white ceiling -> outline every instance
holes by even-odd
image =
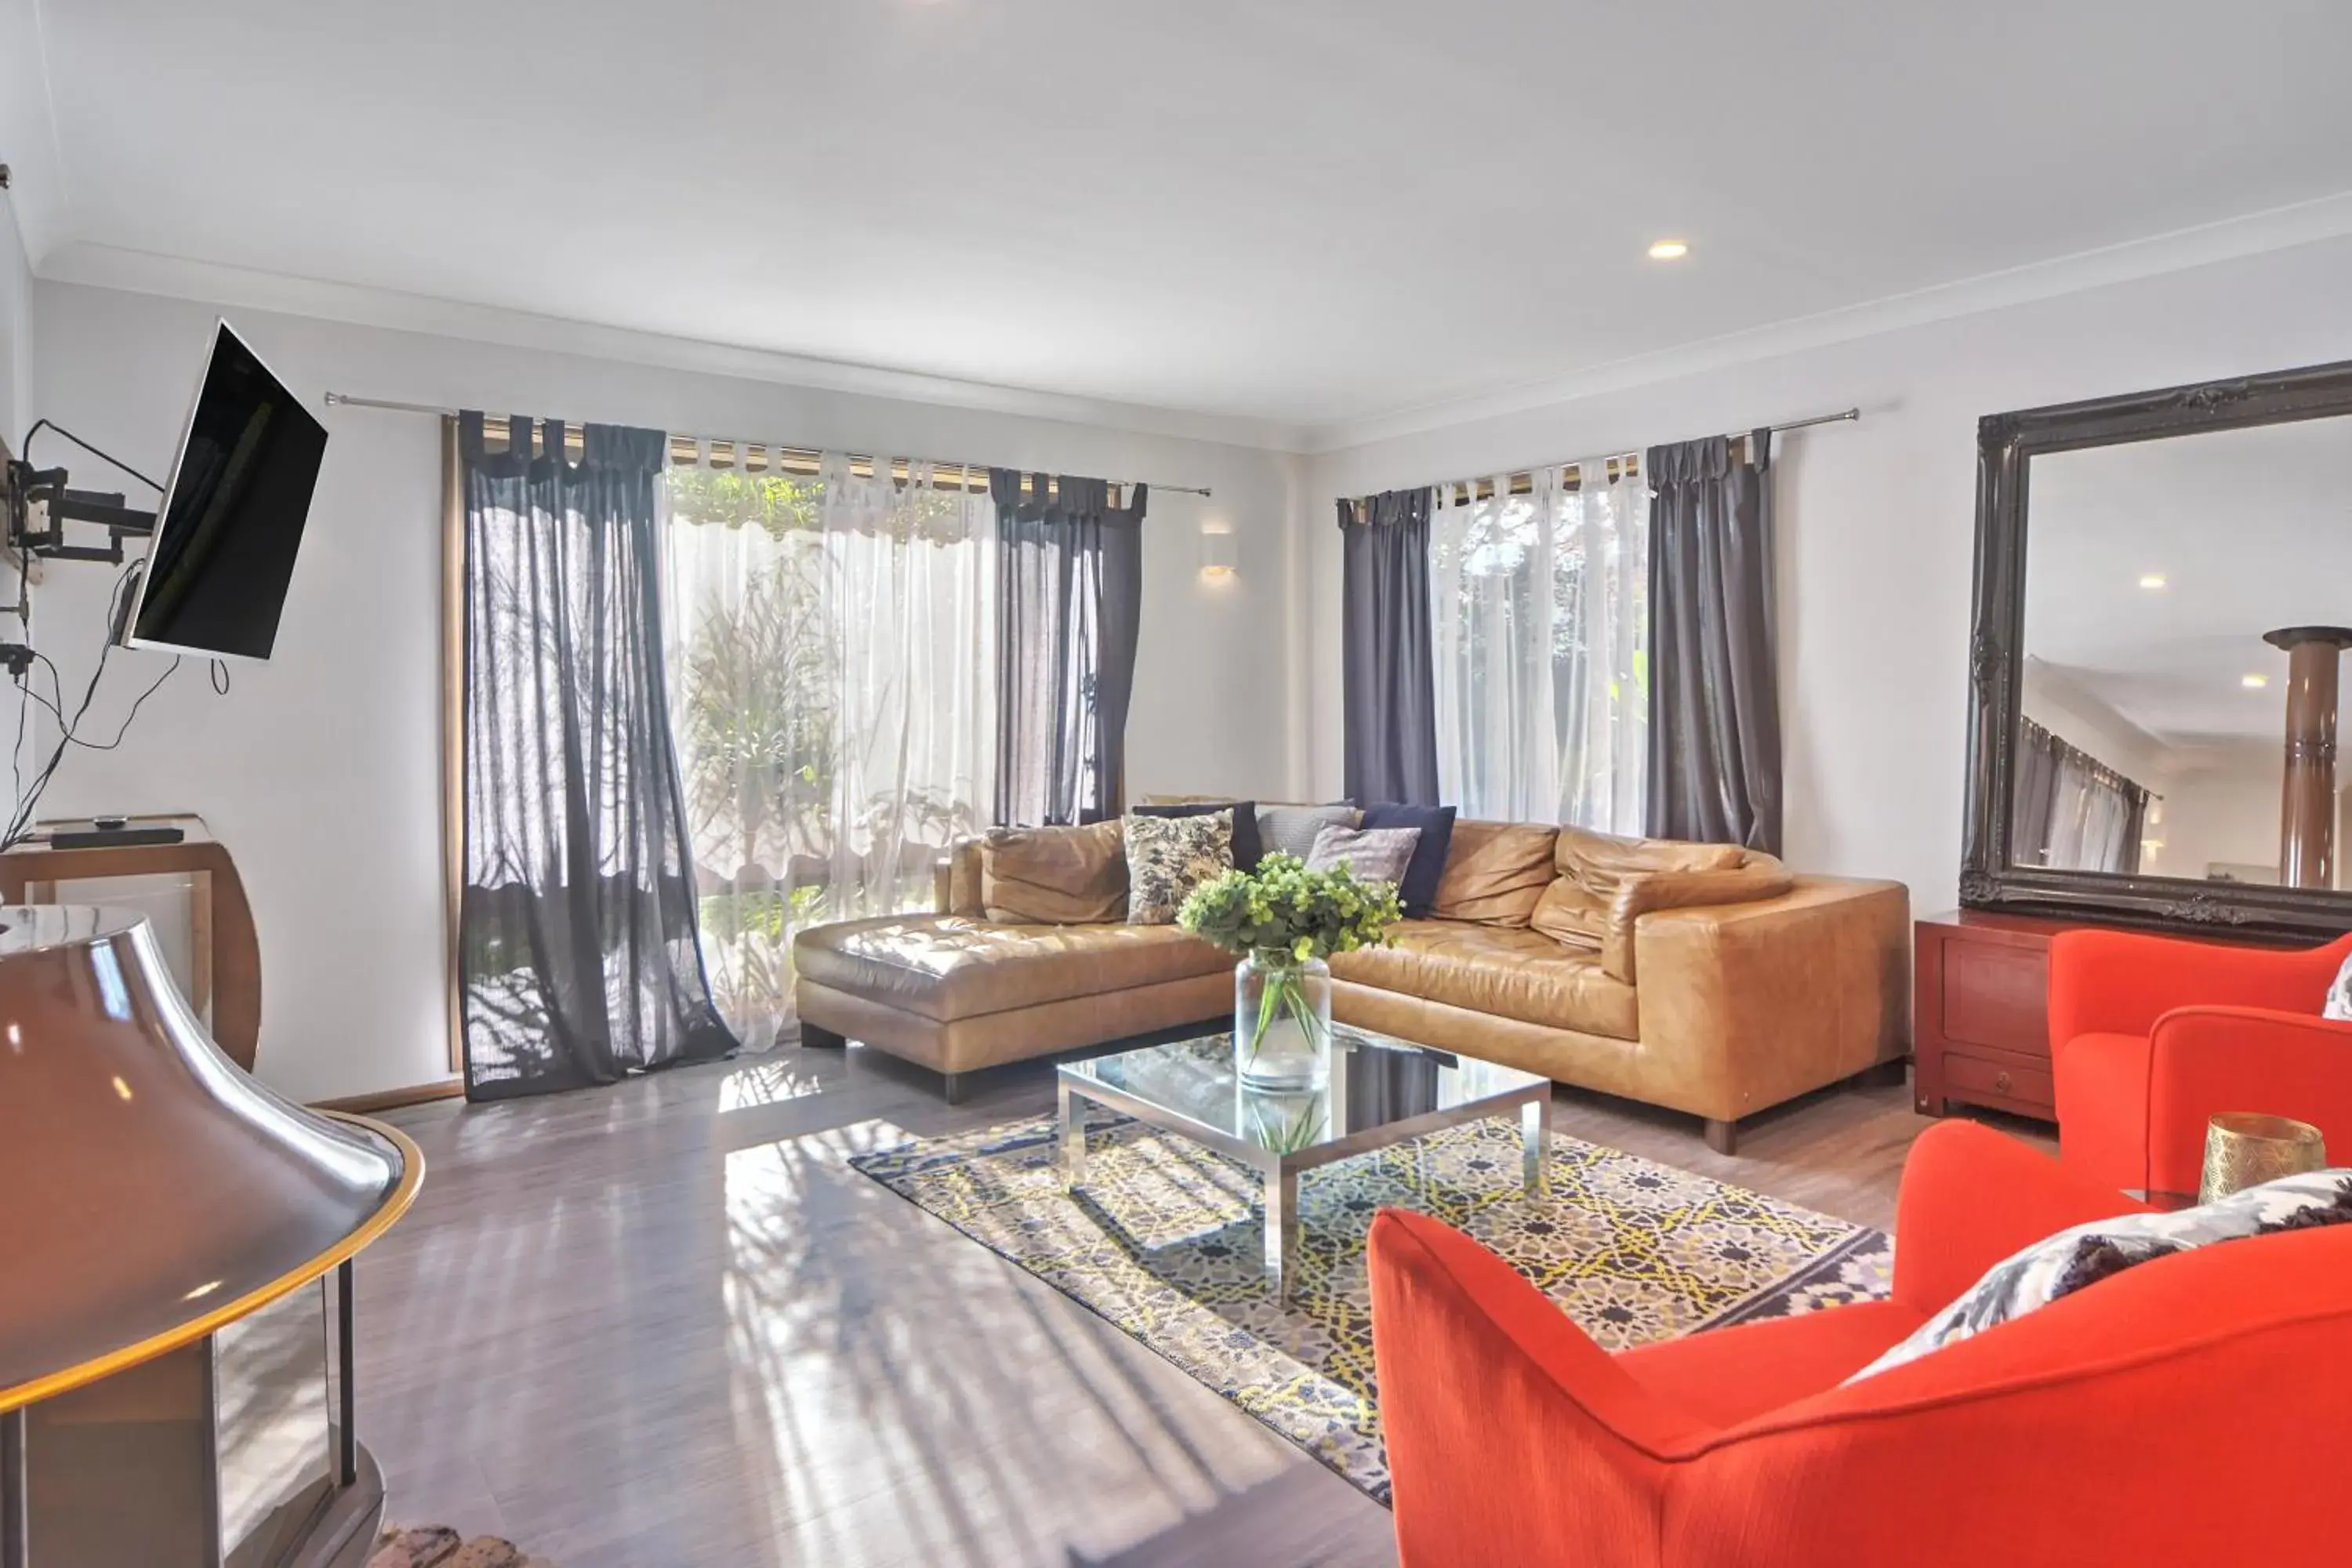
[[[35,257],[113,247],[730,344],[1324,432],[1402,409],[1521,387],[1709,339],[2352,191],[2352,6],[2342,0],[1642,0],[1433,5],[1415,0],[0,0],[44,58],[55,168],[4,148],[41,194]],[[1673,267],[1644,259],[1646,243],[1673,234],[1695,248]]]
[[[2036,457],[2030,468],[2025,651],[2158,742],[2177,748],[2231,740],[2283,740],[2287,655],[2261,640],[2273,628],[2308,625],[2352,625],[2352,418],[2332,418]],[[2166,578],[2161,591],[2138,586],[2147,574]],[[2259,690],[2242,685],[2249,673],[2269,677]]]

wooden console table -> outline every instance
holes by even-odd
[[[1922,919],[1915,922],[1915,1107],[1922,1115],[1943,1116],[1951,1101],[1977,1104],[2051,1121],[2056,1121],[2047,1016],[2048,948],[2053,935],[2085,923],[1965,910]]]
[[[227,852],[198,816],[182,815],[132,817],[130,825],[178,826],[187,835],[180,843],[56,849],[38,837],[0,855],[0,901],[15,904],[58,902],[58,884],[94,879],[156,876],[189,878],[193,882],[191,1005],[200,1014],[211,1007],[211,1036],[226,1054],[250,1073],[257,1055],[261,1007],[260,963],[256,927],[240,878]]]

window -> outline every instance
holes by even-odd
[[[1610,460],[1538,473],[1482,485],[1441,487],[1431,531],[1432,632],[1442,798],[1457,803],[1465,816],[1504,820],[1554,821],[1626,835],[1643,831],[1647,716],[1647,489],[1630,465]]]

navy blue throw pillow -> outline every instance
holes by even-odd
[[[1132,816],[1170,818],[1191,817],[1228,811],[1234,815],[1231,847],[1234,867],[1245,870],[1255,869],[1263,855],[1254,801],[1139,805],[1129,808]]]
[[[1453,806],[1427,806],[1400,804],[1376,804],[1365,807],[1360,826],[1364,828],[1419,828],[1420,836],[1398,889],[1406,917],[1425,918],[1432,909],[1444,867],[1457,809]]]

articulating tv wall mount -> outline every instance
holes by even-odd
[[[24,595],[33,560],[58,560],[122,564],[122,538],[152,535],[157,514],[128,508],[121,492],[86,492],[69,488],[66,468],[38,469],[8,455],[0,446],[0,522],[5,522],[5,542],[25,577],[18,584],[17,616],[25,613]],[[37,656],[27,643],[0,641],[0,668],[20,679]],[[102,527],[108,531],[106,546],[69,544],[66,539],[66,526],[69,521]]]
[[[68,488],[66,468],[36,469],[20,460],[8,462],[6,542],[12,548],[34,558],[121,564],[123,561],[122,538],[149,536],[155,527],[156,514],[126,507],[122,493],[77,490]],[[64,528],[68,521],[95,525],[107,530],[108,542],[105,547],[68,544]]]

